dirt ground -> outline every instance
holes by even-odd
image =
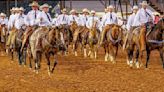
[[[121,51],[119,51],[116,64],[112,64],[111,62],[105,62],[104,59],[104,55],[103,50],[101,50],[98,56],[99,56],[97,60],[87,58],[83,58],[83,56],[79,54],[76,58],[75,56],[71,54],[67,56],[58,55],[58,64],[56,68],[55,67],[55,72],[50,76],[48,75],[45,61],[42,62],[42,66],[40,71],[39,74],[34,73],[32,69],[31,71],[28,67],[19,66],[17,61],[15,60],[16,61],[12,64],[10,58],[5,56],[4,57],[0,56],[0,92],[164,92],[164,71],[161,64],[158,52],[156,51],[152,52],[150,60],[149,69],[146,69],[143,67],[139,69],[133,69],[129,68],[126,64],[126,60],[125,53]]]

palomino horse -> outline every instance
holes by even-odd
[[[0,43],[1,51],[4,52],[5,52],[6,47],[5,49],[6,46],[7,34],[7,29],[5,25],[1,25],[0,30]]]
[[[146,44],[147,59],[146,62],[146,69],[148,66],[148,64],[151,51],[157,49],[159,51],[161,60],[162,61],[163,69],[164,67],[164,19],[161,19],[155,26],[147,37]]]
[[[56,32],[57,34],[58,32],[58,28],[51,28],[53,29],[45,28],[38,28],[31,36],[29,42],[30,40],[30,44],[32,56],[35,62],[35,69],[36,73],[38,73],[40,66],[41,59],[42,53],[44,53],[47,61],[48,69],[48,74],[53,73],[54,69],[57,64],[57,53],[60,49],[64,50],[66,49],[63,49],[64,45],[62,44],[61,40],[58,40]],[[54,61],[52,69],[51,69],[50,65],[51,67],[50,62],[50,55],[52,54],[55,60]]]
[[[96,59],[97,58],[97,54],[98,48],[97,46],[99,37],[100,36],[100,32],[97,28],[97,21],[94,21],[92,28],[89,30],[88,40],[89,50],[90,48],[88,55],[89,56],[91,57],[89,58],[95,58]]]
[[[112,63],[116,63],[115,60],[117,55],[118,49],[119,46],[122,40],[123,30],[120,26],[116,25],[115,25],[111,28],[112,29],[108,31],[105,35],[106,38],[104,39],[106,40],[104,45],[105,53],[105,61],[108,61],[110,58],[110,60]]]

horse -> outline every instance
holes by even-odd
[[[152,22],[148,23],[148,27],[147,27],[148,29],[145,28],[145,26],[141,26],[133,27],[131,28],[128,34],[129,34],[129,35],[126,46],[127,58],[127,63],[132,69],[134,62],[136,67],[136,68],[140,68],[140,67],[142,64],[139,63],[139,59],[140,57],[140,62],[142,63],[143,56],[143,52],[144,52],[143,48],[146,48],[146,44],[143,42],[147,42],[143,40],[147,39],[146,38],[146,34],[150,34],[149,33],[152,28],[152,23],[150,23]],[[133,54],[135,58],[134,60],[133,58]],[[146,31],[147,29],[147,33]]]
[[[148,68],[148,65],[151,51],[155,50],[156,49],[159,51],[161,60],[161,61],[164,69],[164,19],[161,19],[155,26],[151,31],[147,37],[146,42],[146,50],[147,56],[146,54],[147,59],[146,57],[146,63],[145,67]]]
[[[60,33],[62,41],[65,46],[66,49],[65,54],[69,53],[68,52],[68,48],[71,43],[73,38],[72,37],[70,29],[70,26],[68,25],[62,24],[64,25],[60,25],[59,28]]]
[[[1,51],[4,52],[5,52],[6,47],[7,35],[7,29],[5,25],[1,25],[0,30],[0,34],[1,38],[0,36],[1,45],[0,43]]]
[[[67,50],[65,49],[63,44],[60,39],[55,37],[60,34],[57,34],[59,30],[56,26],[55,28],[39,28],[36,30],[34,32],[31,36],[29,40],[30,44],[30,50],[33,58],[35,62],[35,72],[38,73],[40,68],[40,64],[42,55],[44,52],[44,56],[45,55],[48,67],[48,74],[51,75],[49,74],[53,73],[54,69],[57,64],[57,52],[60,50],[65,50],[63,51]],[[53,55],[54,59],[54,61],[52,69],[51,70],[50,56]]]
[[[21,51],[22,43],[23,35],[25,31],[25,28],[22,28],[16,31],[15,45],[15,51],[17,52],[18,60],[19,65],[24,65],[25,67],[26,63],[26,48],[25,48],[22,50]]]
[[[114,25],[105,35],[104,45],[102,46],[104,46],[105,54],[105,61],[109,61],[109,58],[112,63],[116,63],[115,59],[116,59],[117,54],[119,45],[121,45],[122,42],[123,30],[121,27],[122,26],[116,25]]]
[[[90,56],[90,58],[95,58],[96,60],[97,56],[98,46],[97,47],[99,36],[100,36],[100,32],[97,28],[97,21],[94,21],[94,22],[91,29],[89,31],[88,39],[89,51],[88,56]]]

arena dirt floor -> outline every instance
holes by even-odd
[[[99,50],[99,56],[97,60],[87,58],[83,58],[82,54],[76,57],[75,56],[71,54],[67,56],[58,55],[58,64],[55,69],[55,72],[50,76],[48,75],[45,61],[43,58],[42,65],[41,69],[39,73],[39,74],[34,73],[32,69],[31,71],[28,67],[19,66],[16,60],[12,63],[9,57],[3,56],[0,57],[0,92],[164,92],[164,69],[162,69],[161,63],[159,57],[159,55],[157,51],[152,52],[149,67],[149,69],[146,69],[143,67],[139,69],[132,69],[127,66],[126,61],[125,53],[121,50],[119,51],[117,59],[117,64],[113,64],[110,62],[104,62],[104,53],[103,48],[100,52]]]

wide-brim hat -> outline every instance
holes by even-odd
[[[70,15],[72,13],[76,13],[76,11],[77,10],[73,9],[70,11]]]
[[[147,2],[148,1],[141,1],[143,2],[139,4],[144,5],[146,6],[149,5]]]
[[[89,13],[89,10],[86,8],[85,8],[81,11],[84,13],[85,12]]]
[[[21,8],[20,6],[19,11],[25,11],[25,10],[22,6]]]
[[[6,14],[4,13],[0,13],[0,17],[6,17]]]
[[[12,7],[10,10],[11,12],[14,11],[15,11],[15,7]]]
[[[153,15],[159,15],[161,14],[157,12],[153,12]]]
[[[138,6],[133,6],[133,10],[138,10],[139,9]]]
[[[110,5],[106,8],[109,9],[114,9],[113,5]]]
[[[92,15],[94,12],[94,14],[97,13],[93,10],[91,10]]]
[[[67,9],[65,8],[61,10],[62,13],[66,13],[67,11]]]
[[[31,6],[35,6],[39,7],[39,6],[38,2],[34,1],[28,5],[30,6],[33,7]]]
[[[46,3],[40,6],[40,10],[42,10],[44,8],[52,8],[52,6],[51,6]]]

